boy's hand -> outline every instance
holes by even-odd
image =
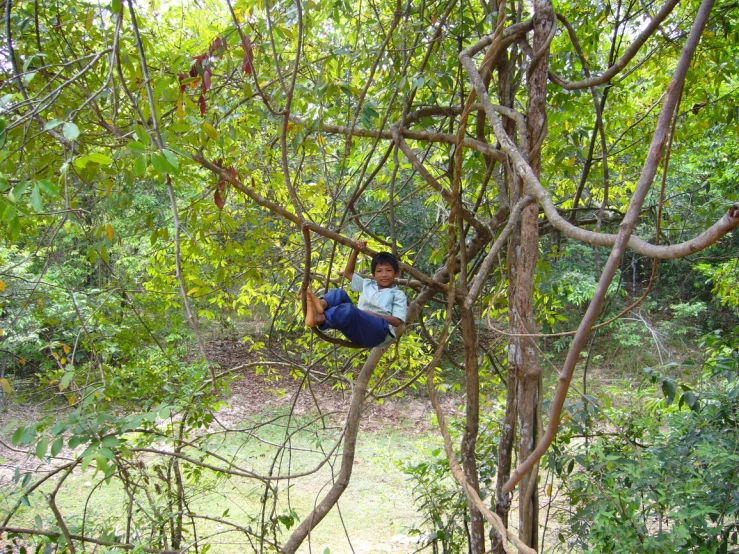
[[[357,240],[356,243],[356,249],[360,250],[366,248],[367,246],[367,241],[363,240]]]

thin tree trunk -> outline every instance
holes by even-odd
[[[507,527],[509,523],[508,517],[511,504],[511,499],[509,495],[503,493],[502,488],[510,476],[516,431],[516,420],[518,415],[517,396],[517,372],[514,365],[509,362],[509,368],[507,380],[506,409],[498,450],[495,507],[495,511]],[[499,85],[498,97],[501,106],[513,107],[513,82],[515,67],[506,52],[498,63]],[[520,196],[518,192],[517,178],[507,163],[505,174],[507,190],[508,202]],[[520,222],[508,240],[508,261],[511,268],[511,262],[515,262],[515,247],[519,242],[520,228]],[[504,538],[496,533],[493,548],[494,554],[505,554],[504,543]],[[504,119],[505,130],[512,140],[516,141],[516,128],[514,120]],[[509,300],[513,295],[514,287],[509,287]],[[520,132],[527,132],[522,128]]]
[[[466,400],[466,424],[461,446],[462,465],[470,485],[479,493],[479,481],[475,455],[476,440],[479,432],[479,380],[477,350],[477,331],[472,310],[460,306],[461,316],[462,334],[465,352]],[[485,554],[485,545],[484,519],[481,513],[474,505],[470,504],[470,552],[474,554]]]

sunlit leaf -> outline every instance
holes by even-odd
[[[63,133],[64,137],[70,140],[74,141],[79,137],[80,133],[79,129],[75,123],[71,122],[65,122],[63,129]]]

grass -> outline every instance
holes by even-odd
[[[304,543],[298,552],[368,552],[409,553],[417,550],[416,539],[408,536],[409,529],[423,520],[414,507],[410,484],[400,468],[403,462],[423,455],[436,445],[436,439],[428,434],[411,434],[409,429],[400,427],[360,432],[351,483],[339,502],[339,510],[332,510]],[[77,470],[69,476],[58,494],[57,502],[72,532],[78,532],[85,513],[87,534],[100,537],[105,529],[121,538],[124,534],[127,497],[120,482],[115,479],[103,483],[93,464],[84,472]],[[242,526],[257,529],[263,491],[256,481],[237,477],[225,478],[214,473],[185,471],[185,478],[193,494],[188,508],[197,513],[230,520]],[[332,471],[338,472],[340,457],[313,474],[295,480],[279,482],[276,515],[285,517],[294,512],[300,520],[309,514],[314,505],[332,485]],[[228,434],[211,439],[211,450],[259,473],[266,473],[275,460],[275,447],[243,434]],[[244,533],[222,533],[227,529],[222,523],[200,520],[197,526],[201,544],[211,544],[210,553],[246,552]],[[23,506],[12,521],[14,525],[57,529],[46,498],[55,484],[51,483],[29,496],[30,506]],[[280,458],[275,471],[281,474],[305,472],[315,467],[323,456],[316,453],[299,452],[290,457],[288,453]],[[294,437],[292,446],[298,448],[315,448],[319,437],[324,449],[330,449],[337,435],[336,431],[323,431],[316,423]],[[165,518],[168,508],[152,488],[165,484],[156,478],[158,460],[149,455],[145,459],[151,495],[159,498],[158,509]],[[284,439],[284,427],[271,425],[258,430],[260,440],[278,443]],[[19,498],[6,480],[1,488],[0,513],[5,513]],[[277,531],[281,541],[287,537],[288,532],[284,527]],[[274,414],[259,414],[255,419]],[[348,539],[343,528],[349,529]],[[143,511],[136,516],[143,519]]]

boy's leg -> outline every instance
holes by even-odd
[[[328,307],[328,303],[324,300],[316,297],[312,290],[308,289],[307,292],[307,302],[312,303],[315,308],[315,311],[319,314],[323,314]]]
[[[348,295],[344,289],[338,288],[340,289],[333,289],[329,291],[320,299],[326,303],[328,309],[329,308],[335,307],[341,304],[353,304],[351,299]]]
[[[339,329],[350,341],[368,348],[372,348],[382,343],[387,337],[389,330],[388,321],[360,310],[351,303],[343,303],[328,309],[324,312],[325,322],[318,327],[323,330],[330,329]]]

